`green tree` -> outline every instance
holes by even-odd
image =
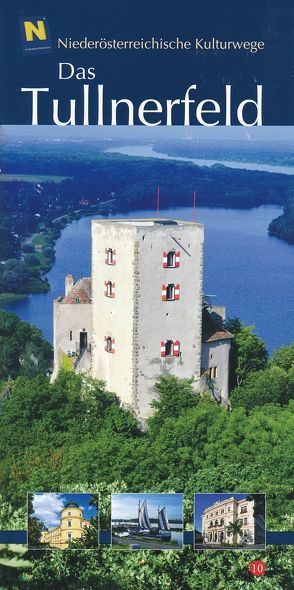
[[[32,253],[28,253],[25,257],[25,262],[29,267],[31,266],[35,267],[39,265],[40,262],[38,257],[36,254]]]
[[[287,346],[283,346],[281,347],[273,353],[271,363],[283,369],[287,372],[294,367],[294,341],[291,345]]]
[[[265,496],[262,494],[256,494],[252,493],[254,494],[249,494],[246,499],[246,500],[250,501],[254,501],[254,512],[253,516],[256,517],[260,515],[265,517]]]
[[[19,244],[17,240],[10,230],[0,226],[0,260],[6,260],[14,257],[19,254]]]
[[[232,343],[230,354],[230,388],[241,385],[246,377],[252,372],[263,369],[267,366],[268,358],[268,354],[264,342],[257,335],[253,333],[254,326],[246,326],[237,318],[232,319],[228,319],[225,324],[226,327],[234,336]]]
[[[232,407],[236,407],[240,406],[244,407],[248,410],[252,410],[255,406],[262,406],[268,403],[279,404],[283,405],[288,403],[290,399],[294,399],[294,386],[285,370],[277,366],[272,366],[266,369],[249,374],[240,387],[235,388],[230,394],[230,400]]]
[[[193,379],[187,379],[181,380],[174,376],[170,375],[171,376],[163,376],[155,385],[156,392],[158,397],[151,402],[151,407],[156,410],[155,415],[148,420],[149,427],[153,429],[157,428],[164,422],[167,417],[177,417],[184,411],[197,405],[199,396],[195,393],[195,389],[193,389]]]
[[[238,541],[238,535],[239,537],[242,533],[242,524],[237,521],[233,522],[229,522],[229,523],[226,529],[227,535],[230,536],[232,535],[233,539],[233,544],[236,545]]]
[[[33,505],[34,499],[34,494],[29,493],[28,496],[28,544],[30,548],[42,547],[43,545],[41,542],[41,534],[44,529],[44,525],[34,514],[34,509]]]
[[[51,345],[47,341],[43,339],[40,331],[35,327],[21,320],[13,313],[0,309],[0,380],[14,378],[20,375],[32,376],[38,374],[47,374],[51,367],[53,353]]]

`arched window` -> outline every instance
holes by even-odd
[[[221,526],[225,525],[224,524],[224,520],[225,519],[221,518],[220,523]]]
[[[111,248],[107,248],[109,249],[105,249],[105,263],[109,265],[116,265],[116,250],[115,250]]]
[[[167,340],[165,344],[165,356],[173,356],[174,354],[174,342],[171,340]]]
[[[111,298],[115,298],[115,283],[111,281],[104,281],[104,295],[107,297]]]
[[[218,520],[215,520],[215,526],[218,526]]]
[[[173,284],[168,284],[166,290],[166,299],[170,301],[174,300],[175,298],[175,285]]]
[[[173,250],[169,251],[164,251],[163,254],[162,260],[163,268],[176,268],[180,266],[180,252],[177,252]]]
[[[115,351],[115,340],[113,337],[109,336],[105,336],[104,339],[104,350],[109,353],[114,353]]]
[[[107,337],[106,342],[106,348],[107,352],[111,352],[112,350],[112,339],[111,337]]]
[[[175,267],[176,260],[176,256],[175,251],[169,251],[167,254],[167,267]]]
[[[162,296],[162,301],[170,301],[179,300],[180,298],[180,284],[162,284],[162,292],[161,290]]]
[[[108,297],[112,297],[113,293],[113,286],[111,281],[108,281],[107,284],[107,295]]]
[[[173,356],[178,357],[181,355],[180,350],[180,341],[178,340],[165,340],[161,341],[161,357],[169,357]]]

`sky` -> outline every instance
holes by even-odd
[[[158,507],[162,508],[165,506],[167,514],[168,520],[177,519],[182,519],[183,513],[183,498],[182,494],[147,494],[112,494],[111,500],[112,520],[121,519],[136,519],[138,515],[138,507],[139,499],[142,503],[145,499],[147,500],[148,512],[150,518],[157,518],[158,512]]]
[[[195,527],[198,531],[202,531],[202,515],[204,510],[208,507],[215,503],[215,502],[227,499],[233,497],[238,500],[245,499],[250,493],[244,494],[233,493],[227,494],[215,493],[207,494],[203,494],[199,493],[194,495],[194,519]]]
[[[78,504],[78,506],[84,509],[84,518],[89,519],[97,515],[97,511],[95,506],[89,506],[89,502],[93,495],[84,493],[73,494],[51,493],[35,493],[33,502],[34,512],[33,516],[39,519],[48,528],[52,528],[60,524],[60,513],[67,502],[74,502]]]
[[[241,140],[248,141],[261,140],[274,142],[288,140],[294,142],[294,131],[293,127],[281,126],[257,126],[251,127],[235,126],[227,127],[223,126],[211,127],[198,126],[196,127],[172,126],[168,127],[164,126],[151,127],[141,126],[104,126],[100,127],[96,126],[71,126],[61,127],[53,125],[47,126],[1,126],[1,135],[12,138],[21,136],[29,138],[50,139],[61,137],[65,139],[76,138],[91,139],[96,138],[100,139],[105,138],[119,138],[139,140],[172,139],[192,138],[196,140]]]

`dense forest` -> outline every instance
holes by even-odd
[[[185,492],[185,527],[192,530],[193,516],[193,495],[195,491],[253,492],[267,492],[267,530],[286,530],[290,528],[294,504],[292,490],[292,467],[294,391],[294,345],[282,347],[269,358],[263,341],[236,318],[226,324],[235,335],[231,361],[231,411],[217,404],[207,391],[201,398],[193,392],[191,380],[180,380],[171,376],[162,377],[156,384],[158,398],[153,402],[154,412],[144,431],[131,411],[120,405],[118,398],[101,383],[90,378],[65,371],[51,384],[45,368],[34,374],[23,372],[22,362],[16,368],[12,380],[2,376],[0,391],[0,528],[25,529],[25,500],[27,491],[62,491],[100,493],[101,530],[110,530],[110,491]],[[265,553],[236,554],[232,552],[197,553],[187,546],[182,552],[132,552],[123,555],[104,546],[97,552],[76,553],[71,551],[26,552],[24,548],[0,547],[0,583],[11,590],[58,589],[79,590],[86,588],[109,590],[157,590],[159,582],[162,590],[173,590],[175,586],[183,590],[206,590],[210,588],[236,590],[251,590],[256,584],[248,570],[249,563],[256,557],[266,561],[267,577],[258,581],[261,590],[290,590],[293,586],[293,547],[269,547]],[[13,315],[3,312],[2,324],[13,322]],[[23,340],[19,350],[20,357],[27,348]]]
[[[54,261],[54,244],[62,228],[73,219],[89,213],[109,214],[115,212],[126,212],[136,209],[155,209],[155,194],[157,185],[161,186],[161,207],[191,206],[191,197],[193,190],[197,189],[197,201],[199,206],[247,208],[266,204],[285,205],[283,224],[289,226],[287,230],[280,231],[281,221],[270,232],[291,242],[292,223],[291,210],[287,205],[294,194],[293,184],[291,176],[244,170],[235,170],[219,165],[209,168],[176,161],[147,158],[139,158],[103,153],[107,141],[73,142],[37,141],[31,142],[6,142],[2,150],[2,165],[0,203],[0,301],[1,294],[25,294],[31,292],[43,292],[49,289],[48,282],[42,277]]]
[[[269,227],[269,234],[283,239],[289,243],[294,244],[294,199],[290,199],[284,206],[284,210],[282,215],[272,221]]]

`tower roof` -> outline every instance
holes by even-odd
[[[79,510],[79,507],[77,503],[73,502],[69,502],[65,504],[64,509],[67,508],[78,508]]]
[[[231,333],[224,328],[221,319],[218,321],[212,317],[212,315],[208,310],[204,308],[202,318],[202,342],[210,342],[219,340],[230,339],[234,337]],[[216,314],[213,315],[216,316]]]
[[[83,277],[76,282],[69,291],[64,297],[59,299],[60,302],[70,304],[80,303],[82,304],[87,303],[91,303],[92,299],[91,286],[91,277]]]

